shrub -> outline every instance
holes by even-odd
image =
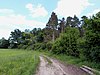
[[[61,34],[60,38],[57,39],[54,43],[52,48],[52,52],[58,54],[65,54],[73,56],[77,56],[75,57],[79,56],[79,52],[77,46],[78,48],[78,44],[77,40],[79,37],[79,32],[77,28],[73,28],[69,27],[66,29],[67,33],[65,33]]]
[[[47,50],[51,50],[52,48],[52,44],[53,46],[52,42],[48,42],[47,44],[46,42],[46,48]]]
[[[29,45],[24,45],[23,44],[22,49],[26,49],[28,46]]]
[[[19,44],[21,45],[18,45],[18,49],[22,49],[23,44]]]

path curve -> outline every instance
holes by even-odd
[[[39,68],[36,74],[37,75],[90,75],[88,74],[79,68],[75,66],[71,65],[67,65],[63,64],[57,60],[49,58],[49,57],[40,56],[40,63]]]

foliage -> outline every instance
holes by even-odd
[[[47,44],[46,42],[46,48],[49,52],[52,48],[53,44],[52,42],[48,42]]]
[[[52,29],[52,39],[54,43],[55,37],[55,31],[57,28],[58,23],[58,19],[56,13],[52,12],[51,17],[50,17],[48,22],[46,26],[48,28]]]
[[[4,38],[3,38],[1,39],[0,40],[0,48],[8,48],[9,44],[9,41]]]
[[[91,17],[93,18],[88,19],[88,23],[86,20],[85,24],[87,24],[86,30],[84,38],[86,40],[84,46],[83,44],[84,48],[83,53],[86,58],[92,61],[100,62],[99,58],[100,60],[100,17],[98,16],[100,13],[100,12],[96,14],[98,14],[98,15]]]
[[[46,48],[46,44],[44,43],[37,43],[35,44],[34,45],[34,50],[44,50]]]
[[[79,20],[79,19],[75,14],[74,17],[70,17],[69,15],[65,21],[65,18],[59,19],[58,18],[56,14],[57,13],[52,12],[52,13],[47,24],[46,23],[46,27],[42,29],[40,28],[35,28],[31,30],[27,29],[24,29],[26,30],[22,32],[21,30],[17,29],[11,32],[11,34],[8,40],[4,39],[5,38],[0,39],[0,48],[17,48],[21,49],[36,50],[47,50],[52,52],[56,54],[65,54],[71,56],[79,57],[83,59],[88,59],[86,60],[91,61],[100,62],[100,29],[100,12],[94,15],[89,18],[85,16],[82,17],[82,20]],[[53,42],[50,41],[54,40],[53,41]]]
[[[79,38],[79,33],[77,29],[75,28],[68,27],[66,30],[67,33],[63,33],[60,37],[60,38],[57,39],[53,45],[52,50],[52,52],[57,54],[61,54],[61,53],[73,56],[79,56],[79,52],[77,48],[77,38]]]

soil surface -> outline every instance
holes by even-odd
[[[36,75],[89,75],[89,74],[77,67],[72,65],[65,64],[55,59],[52,59],[48,57],[40,56],[40,64],[37,72]]]

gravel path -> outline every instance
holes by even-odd
[[[57,60],[46,57],[42,56],[40,56],[40,63],[39,68],[36,74],[37,75],[90,75],[88,74],[79,68],[77,67],[76,66],[63,64]]]

